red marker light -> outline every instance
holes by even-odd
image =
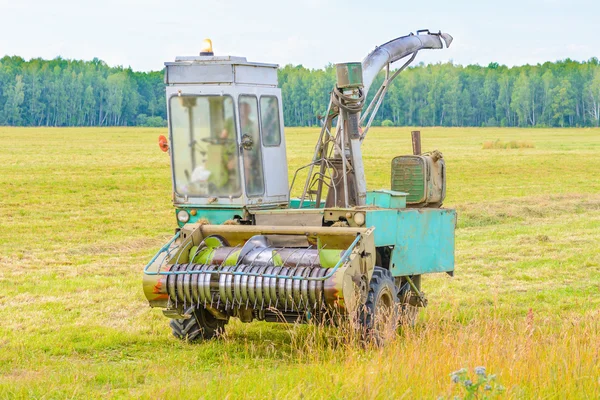
[[[160,135],[158,139],[158,143],[160,148],[163,152],[167,152],[169,150],[169,146],[167,138],[163,135]]]

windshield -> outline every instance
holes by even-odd
[[[175,190],[178,195],[185,196],[238,197],[241,193],[237,143],[234,113],[234,104],[231,96],[175,96],[170,99],[170,112]]]

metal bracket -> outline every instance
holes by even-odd
[[[409,298],[409,303],[418,307],[423,307],[427,306],[427,300],[424,295],[416,286],[412,280],[409,276],[405,276],[404,278],[406,279],[410,286],[412,290],[412,292],[417,296],[411,296],[410,300]],[[416,297],[416,304],[412,304],[413,300],[412,302],[413,297]]]
[[[165,309],[164,311],[163,309],[163,313],[167,318],[176,319],[189,319],[193,316],[191,314],[181,313],[181,310],[177,309]]]

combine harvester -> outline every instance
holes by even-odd
[[[151,306],[163,308],[175,336],[189,341],[217,337],[232,316],[248,323],[254,320],[302,322],[316,321],[327,323],[333,316],[352,319],[363,334],[378,338],[384,326],[397,323],[402,315],[410,320],[427,301],[421,291],[421,274],[439,272],[453,273],[456,211],[440,208],[445,196],[445,165],[441,152],[400,156],[391,160],[391,190],[367,191],[361,146],[391,82],[413,61],[420,50],[448,47],[453,39],[449,34],[422,31],[392,40],[376,48],[361,62],[336,64],[337,79],[311,162],[296,172],[308,173],[300,199],[290,199],[281,95],[277,79],[277,65],[248,62],[244,57],[214,56],[210,40],[205,41],[200,56],[180,57],[166,64],[165,80],[168,111],[169,141],[162,135],[159,139],[160,148],[171,155],[173,198],[178,226],[175,234],[144,267],[144,292]],[[385,68],[385,79],[366,108],[366,95],[377,74]],[[404,58],[408,59],[397,71],[390,71],[390,64]]]

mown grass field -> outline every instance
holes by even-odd
[[[149,309],[141,289],[142,267],[175,229],[168,157],[157,148],[157,137],[164,129],[24,129],[0,127],[0,359],[0,398],[274,398],[452,398],[465,392],[448,377],[452,371],[484,365],[506,389],[503,398],[600,398],[600,129],[422,129],[425,150],[441,149],[447,161],[449,190],[445,206],[459,209],[455,278],[442,274],[422,279],[430,302],[414,329],[404,329],[393,343],[381,350],[364,349],[336,340],[336,331],[317,332],[306,326],[230,323],[224,340],[192,345],[174,340],[161,311]],[[410,152],[409,128],[373,128],[364,147],[370,189],[389,187],[391,157]],[[316,130],[287,128],[288,156],[292,169],[309,161],[317,134]],[[535,148],[511,149],[483,149],[484,142],[499,139],[533,142]]]

